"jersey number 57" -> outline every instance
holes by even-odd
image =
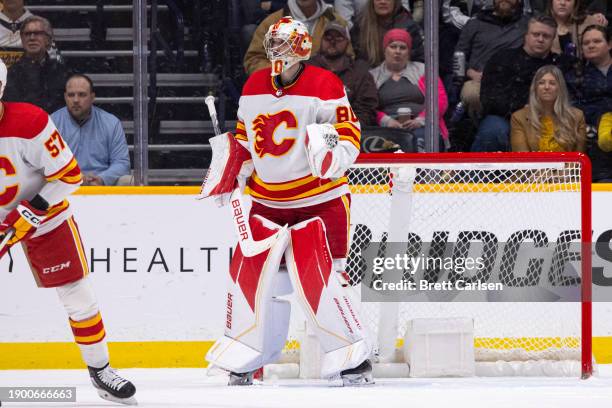
[[[62,150],[64,150],[65,146],[64,142],[60,135],[57,131],[54,131],[50,137],[46,140],[45,145],[46,149],[49,151],[50,155],[54,158],[58,156]]]

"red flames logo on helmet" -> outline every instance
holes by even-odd
[[[292,45],[293,52],[298,56],[306,58],[309,56],[311,49],[311,45],[310,47],[311,41],[307,39],[310,37],[308,33],[298,33],[296,31],[292,32],[290,37],[288,43]]]
[[[285,24],[289,24],[293,23],[293,19],[290,17],[281,17],[273,26],[273,31],[278,31],[284,23]]]
[[[297,129],[297,120],[292,112],[284,110],[275,114],[261,114],[257,116],[253,122],[252,128],[255,133],[254,150],[261,159],[267,154],[274,156],[280,156],[286,153],[291,149],[295,142],[295,138],[283,138],[281,142],[277,144],[274,139],[274,135],[278,127],[284,123],[287,129]]]

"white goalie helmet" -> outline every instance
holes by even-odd
[[[312,47],[312,39],[305,24],[296,20],[289,16],[284,16],[269,28],[264,38],[264,46],[267,56],[271,63],[272,67],[271,75],[276,76],[302,60],[309,60]]]
[[[7,68],[1,58],[0,60],[0,83],[1,81],[0,90],[0,100],[2,97],[6,86],[7,80]]]

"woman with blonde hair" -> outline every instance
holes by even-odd
[[[512,151],[518,152],[533,151],[571,151],[586,152],[586,128],[584,116],[581,110],[571,107],[564,78],[559,68],[552,65],[547,65],[540,68],[535,74],[530,87],[529,104],[512,115],[511,122],[511,141]]]

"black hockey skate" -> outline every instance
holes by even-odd
[[[244,373],[240,373],[230,372],[229,377],[228,386],[245,386],[253,384],[253,380],[254,374],[257,370],[249,372]]]
[[[344,386],[352,386],[367,385],[374,384],[372,373],[372,366],[370,360],[366,359],[358,366],[354,368],[345,370],[340,373]]]
[[[99,368],[88,367],[91,380],[93,385],[97,390],[99,396],[106,400],[127,405],[137,405],[137,402],[134,397],[136,390],[135,386],[128,380],[120,376],[107,364],[105,367]]]

